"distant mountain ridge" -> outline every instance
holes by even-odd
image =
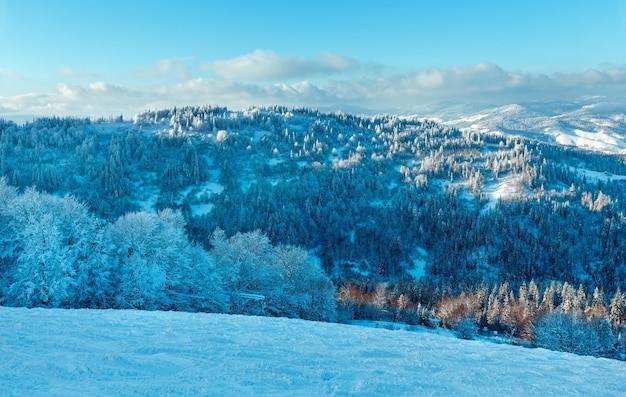
[[[590,98],[585,100],[571,101],[534,102],[500,106],[459,104],[444,107],[434,111],[425,112],[424,117],[458,128],[487,133],[502,133],[508,135],[516,135],[549,143],[555,143],[609,153],[626,153],[626,105],[598,98]]]

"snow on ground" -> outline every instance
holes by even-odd
[[[466,130],[484,133],[503,133],[507,135],[516,135],[549,143],[556,143],[609,153],[626,153],[625,118],[623,104],[606,102],[597,98],[578,102],[540,102],[499,106],[466,105],[448,106],[422,114],[427,118],[438,120],[442,123]]]
[[[191,216],[194,217],[198,217],[209,214],[213,209],[215,204],[211,203],[202,203],[204,204],[190,205]]]
[[[0,395],[29,396],[106,396],[223,395],[246,396],[256,395],[287,396],[345,395],[376,396],[386,395],[543,396],[585,395],[602,396],[624,395],[625,362],[477,341],[465,341],[431,332],[378,329],[359,326],[309,322],[289,319],[165,312],[24,309],[1,307],[0,315]]]
[[[589,180],[593,180],[606,182],[611,181],[626,181],[626,175],[617,175],[607,172],[600,172],[587,169],[583,168],[569,167],[572,171],[576,172],[580,175],[585,177]]]
[[[414,250],[412,261],[413,267],[405,271],[412,277],[417,280],[421,279],[425,275],[426,259],[428,256],[428,252],[424,248],[420,247],[416,247],[415,252]]]
[[[485,185],[481,190],[488,195],[489,200],[483,208],[483,212],[493,209],[500,200],[509,200],[516,197],[520,197],[524,189],[522,180],[520,175],[509,175],[487,183]]]
[[[224,186],[216,182],[210,181],[207,181],[198,186],[190,186],[182,190],[179,195],[179,198],[176,203],[180,205],[185,197],[189,196],[192,191],[196,191],[193,198],[202,202],[190,205],[191,216],[200,216],[208,214],[212,211],[214,204],[206,201],[213,194],[219,195],[224,190]]]
[[[610,153],[611,152],[620,152],[624,150],[625,143],[623,137],[617,137],[604,131],[599,126],[599,131],[588,132],[579,129],[575,129],[572,131],[562,131],[551,129],[546,129],[545,134],[554,136],[557,143],[568,146],[572,146]]]

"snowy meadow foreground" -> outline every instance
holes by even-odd
[[[81,396],[86,395],[290,395],[531,395],[554,396],[577,395],[612,396],[623,395],[626,362],[478,341],[466,341],[431,332],[424,327],[411,331],[382,329],[287,319],[229,315],[142,311],[33,309],[0,307],[0,395],[22,396],[45,395]]]

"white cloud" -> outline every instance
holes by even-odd
[[[561,74],[547,75],[508,71],[494,64],[484,63],[471,66],[458,66],[442,69],[419,70],[409,73],[388,75],[372,72],[370,76],[355,78],[348,75],[335,75],[333,79],[316,78],[315,82],[304,79],[293,81],[294,76],[322,70],[341,70],[349,68],[352,63],[332,56],[326,59],[324,67],[313,67],[309,61],[292,61],[299,58],[287,58],[261,52],[260,57],[269,62],[254,74],[244,66],[234,69],[233,76],[247,73],[256,79],[276,77],[270,81],[241,80],[221,77],[213,78],[194,77],[172,80],[168,74],[177,74],[178,67],[186,67],[196,61],[189,59],[174,62],[164,61],[159,64],[166,79],[136,81],[141,86],[132,86],[108,82],[101,79],[85,84],[58,83],[54,92],[0,97],[0,117],[9,114],[100,116],[122,114],[130,116],[142,110],[185,105],[219,105],[239,109],[252,105],[275,105],[319,107],[368,108],[377,111],[407,110],[417,106],[433,104],[449,100],[463,102],[490,103],[494,105],[545,100],[568,100],[592,96],[624,97],[626,90],[626,68],[613,68],[605,70],[592,70],[576,74]],[[271,71],[267,65],[280,63],[286,59],[281,70]]]
[[[328,74],[353,70],[358,67],[358,62],[341,55],[330,53],[323,53],[313,58],[293,57],[281,56],[269,51],[257,50],[251,53],[232,59],[214,61],[200,65],[206,70],[210,71],[223,78],[237,80],[269,80],[303,78],[315,75]]]
[[[365,100],[370,104],[378,103],[393,106],[416,104],[424,104],[429,102],[453,99],[467,101],[478,101],[505,104],[533,100],[568,100],[587,95],[605,95],[618,94],[626,89],[626,69],[612,69],[605,71],[588,71],[583,73],[566,75],[556,74],[552,76],[507,71],[494,64],[484,63],[472,66],[425,70],[373,79],[335,81],[327,89],[337,93],[342,98],[348,100]]]
[[[71,86],[65,83],[59,83],[56,87],[61,98],[71,101],[80,99],[84,96],[86,90],[79,86]]]
[[[111,84],[101,81],[96,82],[89,84],[89,90],[92,94],[95,93],[108,93],[114,95],[134,95],[135,93],[131,90],[121,85],[115,84]]]
[[[60,100],[69,102],[78,101],[85,101],[100,100],[108,98],[112,99],[116,97],[131,97],[137,94],[135,91],[123,86],[100,81],[96,82],[90,83],[85,87],[78,85],[69,85],[65,83],[61,83],[57,84],[56,88],[58,92]]]
[[[142,104],[148,101],[150,97],[148,92],[143,93],[123,86],[101,82],[94,82],[85,86],[62,83],[57,84],[54,92],[47,94],[38,94],[34,93],[4,97],[0,97],[0,116],[25,115],[40,115],[44,116],[57,115],[91,116],[95,117],[113,115],[123,112],[144,110]]]
[[[171,98],[177,98],[179,102],[171,105],[180,105],[180,101],[187,103],[224,105],[234,108],[242,108],[252,105],[262,105],[285,104],[290,106],[303,105],[315,106],[324,104],[337,98],[328,94],[325,90],[307,81],[291,83],[279,83],[262,85],[220,80],[198,78],[181,83],[172,87],[166,86],[159,89],[158,94],[161,102],[171,101]]]
[[[66,114],[66,101],[58,101],[56,96],[44,94],[25,94],[9,97],[0,97],[0,107],[5,115],[0,114],[0,117],[16,115],[59,115]]]

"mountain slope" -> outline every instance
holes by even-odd
[[[465,341],[417,329],[413,332],[283,319],[207,314],[163,312],[21,309],[0,308],[0,354],[0,395],[80,396],[84,395],[119,396],[155,395],[268,395],[276,396],[345,395],[377,396],[382,395],[511,395],[544,396],[578,395],[615,396],[623,393],[624,362],[476,341]]]
[[[131,121],[43,118],[21,126],[0,120],[0,170],[7,183],[22,190],[32,186],[57,196],[73,195],[105,222],[113,222],[125,214],[138,211],[152,212],[170,208],[182,211],[190,239],[210,250],[209,235],[219,227],[229,236],[260,229],[275,244],[299,245],[318,257],[328,275],[337,279],[396,280],[418,274],[429,283],[452,286],[508,281],[513,283],[563,281],[584,286],[590,294],[596,286],[611,294],[626,283],[626,200],[626,163],[622,156],[557,144],[556,139],[578,142],[597,136],[584,132],[582,112],[590,120],[614,120],[614,132],[606,131],[602,143],[620,147],[620,114],[609,105],[573,104],[534,105],[479,110],[471,117],[463,116],[464,123],[477,128],[460,129],[420,118],[389,115],[363,117],[341,113],[325,113],[305,108],[267,107],[235,111],[219,107],[187,107],[142,112]],[[549,135],[546,129],[567,124],[583,132]],[[11,265],[16,249],[7,246],[5,261]],[[447,116],[464,113],[462,107],[446,107]]]
[[[507,135],[516,135],[533,139],[548,143],[554,143],[610,153],[624,153],[626,149],[626,107],[617,103],[608,102],[595,98],[573,102],[538,102],[495,106],[457,105],[434,111],[427,112],[426,116],[458,128],[487,133],[501,133]]]

